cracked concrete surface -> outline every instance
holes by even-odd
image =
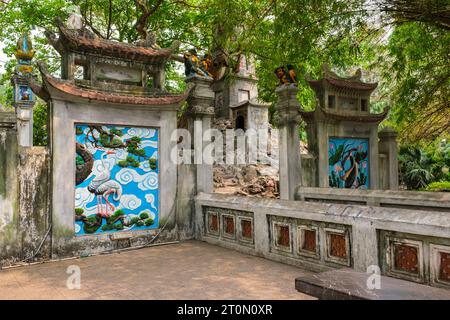
[[[118,299],[122,300],[139,299],[153,300],[160,299],[272,299],[315,299],[295,290],[295,278],[312,273],[295,267],[244,254],[231,250],[196,241],[188,241],[177,244],[153,247],[113,254],[41,264],[3,270],[0,271],[0,299]],[[69,290],[66,285],[68,277],[67,268],[73,264],[81,269],[81,289]]]

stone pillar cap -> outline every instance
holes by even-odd
[[[205,77],[199,76],[195,76],[186,79],[185,81],[188,86],[193,86],[193,89],[191,91],[187,100],[189,106],[187,111],[187,115],[197,115],[210,116],[214,115],[214,106],[213,106],[215,94],[211,88],[212,78]]]
[[[4,111],[0,110],[0,128],[14,128],[17,122],[17,118],[15,113],[14,112]]]
[[[381,137],[385,138],[392,137],[397,137],[398,135],[397,131],[393,128],[389,126],[386,126],[380,131],[378,135]]]

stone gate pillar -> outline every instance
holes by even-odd
[[[207,159],[204,153],[206,148],[211,142],[211,138],[208,133],[211,128],[211,124],[214,113],[214,93],[211,88],[212,79],[197,76],[186,80],[187,84],[195,85],[188,98],[188,109],[187,113],[188,119],[188,129],[191,134],[193,144],[194,156],[194,163],[196,166],[196,179],[197,193],[202,192],[209,193],[213,193],[213,170],[212,155]]]
[[[388,187],[391,190],[398,190],[399,185],[398,176],[398,152],[397,143],[396,139],[398,134],[392,127],[386,127],[378,133],[379,141],[379,152],[387,155],[388,172],[386,173],[387,177]],[[384,173],[381,171],[380,175]]]
[[[293,85],[281,85],[275,91],[278,96],[278,101],[276,107],[278,115],[276,120],[278,125],[279,135],[279,163],[280,185],[280,198],[287,200],[294,200],[295,188],[301,184],[301,167],[300,144],[299,129],[298,124],[301,119],[300,114],[300,105],[296,97],[296,95],[299,89]]]

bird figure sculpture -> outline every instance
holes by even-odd
[[[115,208],[108,199],[110,194],[114,194],[113,201],[119,201],[122,194],[122,186],[116,181],[110,179],[111,175],[110,169],[108,167],[105,163],[106,157],[109,155],[116,153],[110,149],[102,154],[101,159],[103,170],[98,174],[94,178],[88,186],[88,191],[96,195],[97,197],[97,215],[101,216],[106,218],[111,216],[113,211]],[[106,203],[105,210],[103,210],[103,206],[102,197]],[[108,213],[108,207],[112,211]]]

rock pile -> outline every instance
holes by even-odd
[[[253,165],[242,166],[218,165],[214,166],[214,182],[215,192],[231,194],[237,194],[247,196],[251,196],[273,198],[279,198],[279,183],[278,170],[267,165],[259,164]]]

